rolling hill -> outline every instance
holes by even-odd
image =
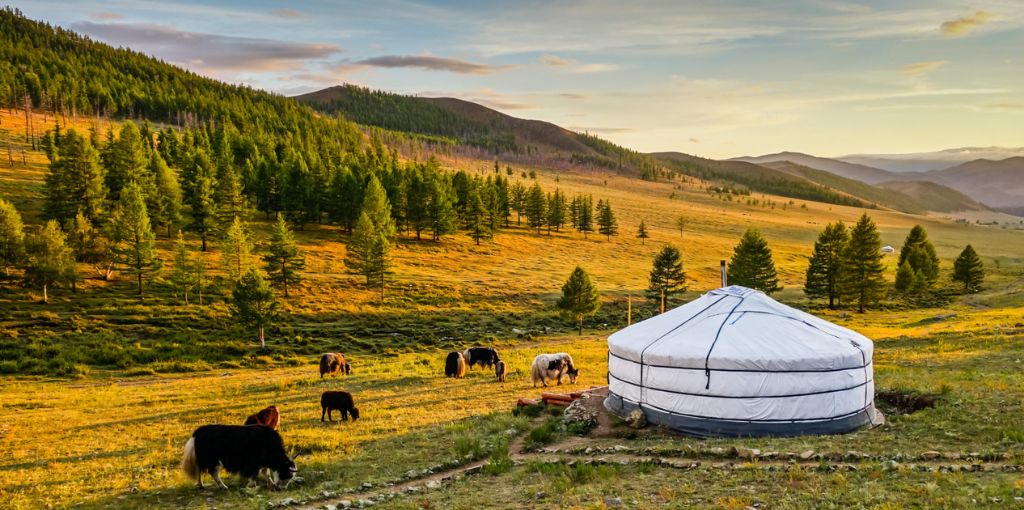
[[[732,158],[736,160],[760,164],[787,161],[803,166],[826,171],[839,176],[864,182],[870,184],[892,180],[897,180],[897,176],[890,172],[868,166],[832,159],[814,156],[797,152],[782,152],[763,156]]]
[[[980,159],[968,162],[943,170],[906,174],[902,174],[913,179],[932,181],[959,190],[977,200],[1003,211],[1021,213],[1024,209],[1024,157],[1019,156],[998,160]]]
[[[925,172],[935,170],[944,170],[971,161],[979,159],[1000,160],[1018,156],[1024,156],[1024,148],[986,147],[962,147],[932,152],[897,154],[854,154],[833,158],[841,161],[873,167],[899,173],[906,172]]]

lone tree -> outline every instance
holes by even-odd
[[[884,268],[882,261],[881,240],[875,224],[865,212],[850,232],[850,239],[843,251],[841,284],[842,294],[852,299],[857,305],[858,312],[863,313],[868,305],[877,303],[885,293],[886,283],[883,276]]]
[[[120,192],[118,207],[113,214],[110,227],[112,243],[110,249],[115,263],[124,266],[126,272],[133,274],[137,280],[137,293],[143,296],[143,282],[146,275],[159,270],[161,262],[156,256],[155,234],[152,230],[141,187],[134,181],[130,181]]]
[[[270,239],[267,253],[262,257],[265,264],[265,269],[272,283],[276,286],[282,288],[285,297],[289,297],[289,286],[294,286],[301,282],[301,272],[305,266],[305,258],[297,246],[292,232],[282,215],[278,214]]]
[[[667,305],[673,296],[687,290],[685,280],[686,276],[683,266],[681,254],[678,248],[670,244],[667,245],[655,256],[649,278],[648,298],[660,304],[663,297]]]
[[[744,234],[739,243],[734,249],[734,254],[728,265],[728,272],[729,280],[735,284],[762,291],[771,294],[782,289],[778,284],[777,272],[772,257],[772,253],[765,239],[756,229],[750,228]]]
[[[958,257],[954,263],[954,271],[952,277],[954,281],[962,282],[964,285],[964,291],[973,293],[978,291],[984,278],[984,266],[981,259],[971,245],[967,245]]]
[[[0,199],[0,263],[5,277],[10,277],[9,270],[13,267],[18,267],[25,261],[25,242],[24,227],[21,216],[15,207],[8,201]]]
[[[581,267],[577,266],[562,288],[562,296],[557,303],[557,307],[561,310],[563,317],[573,320],[577,326],[579,334],[582,335],[583,329],[583,321],[586,316],[594,314],[600,308],[599,293],[588,275]]]
[[[641,239],[643,245],[645,244],[645,240],[650,237],[644,221],[642,218],[638,228],[637,237]]]
[[[939,267],[939,260],[934,247],[927,237],[927,233],[923,227],[916,224],[908,234],[900,251],[898,267],[902,267],[904,263],[908,263],[914,274],[908,285],[906,279],[897,282],[896,287],[897,291],[914,293],[929,289],[938,279]]]
[[[189,292],[197,285],[197,280],[194,265],[193,255],[181,232],[179,231],[175,247],[169,279],[174,289],[182,295],[185,305],[189,304]]]
[[[348,243],[345,264],[350,272],[361,275],[365,277],[367,286],[378,285],[380,290],[380,297],[383,302],[387,276],[391,273],[390,248],[390,243],[386,236],[375,228],[367,213],[363,212],[358,220]]]
[[[278,303],[270,286],[255,268],[251,268],[242,278],[232,292],[233,301],[231,308],[231,316],[242,323],[257,330],[257,336],[263,350],[266,350],[265,328],[270,327],[279,318],[278,309]]]
[[[255,264],[251,239],[241,219],[236,215],[224,234],[222,245],[221,263],[228,279],[237,283]]]
[[[680,233],[680,237],[684,236],[683,235],[684,228],[686,224],[686,217],[681,215],[675,219],[675,225],[678,229]]]
[[[55,220],[49,220],[39,232],[29,237],[27,244],[28,252],[28,262],[24,275],[27,285],[41,288],[43,292],[43,302],[48,304],[48,288],[56,283],[72,281],[76,278],[74,258],[71,249],[66,246],[64,234]]]
[[[597,219],[599,228],[598,230],[600,234],[605,235],[610,242],[611,236],[618,234],[618,227],[616,218],[610,205],[610,201],[599,201],[598,206],[598,217]]]
[[[840,281],[842,266],[842,253],[849,240],[849,234],[843,222],[829,223],[819,235],[815,243],[806,274],[806,279],[804,291],[809,298],[827,298],[829,309],[835,309],[840,295]]]

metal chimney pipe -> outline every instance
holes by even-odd
[[[720,263],[721,277],[721,285],[723,288],[728,286],[727,282],[727,278],[726,261],[721,259]]]

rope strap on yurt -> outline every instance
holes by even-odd
[[[705,363],[706,389],[710,389],[710,378],[711,372],[709,368],[709,362],[710,356],[715,346],[724,327],[731,316],[744,301],[747,298],[745,297],[740,297],[740,301],[732,308],[720,325],[717,331],[714,339],[706,354]]]

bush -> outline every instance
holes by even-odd
[[[507,438],[501,438],[491,451],[487,463],[483,469],[484,473],[492,475],[499,475],[511,471],[513,464],[509,454],[509,442]]]

